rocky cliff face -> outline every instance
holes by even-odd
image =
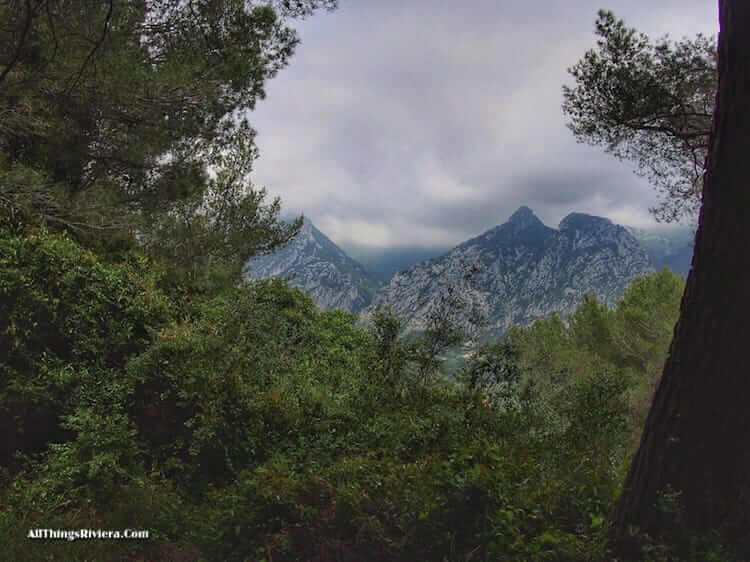
[[[248,279],[287,278],[290,285],[297,287],[311,296],[316,304],[322,308],[333,309],[337,308],[357,312],[369,305],[377,285],[359,263],[349,257],[306,218],[300,232],[287,246],[271,254],[254,258],[247,262],[245,272]]]
[[[521,207],[505,223],[461,244],[443,256],[417,265],[409,270],[397,274],[375,295],[372,307],[381,304],[390,306],[398,316],[406,320],[409,329],[416,330],[422,329],[425,316],[438,295],[450,285],[457,286],[461,294],[474,300],[487,317],[486,332],[496,335],[504,333],[512,324],[523,324],[555,312],[566,315],[574,311],[587,291],[612,306],[624,291],[634,276],[654,271],[645,251],[628,231],[606,219],[574,212],[562,220],[557,230],[545,226],[528,207]],[[471,279],[467,279],[465,272],[472,267],[475,271]]]

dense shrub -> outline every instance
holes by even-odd
[[[159,266],[129,253],[118,264],[105,264],[67,239],[41,235],[0,240],[3,430],[7,434],[0,513],[0,530],[10,559],[117,560],[607,560],[606,529],[640,419],[634,412],[635,388],[646,394],[666,350],[677,285],[667,272],[637,280],[614,311],[588,298],[567,324],[555,317],[512,332],[507,341],[480,346],[462,372],[448,379],[427,371],[411,352],[415,343],[398,339],[399,323],[386,311],[379,311],[371,328],[359,327],[350,313],[319,311],[305,295],[275,280],[240,286],[218,294],[190,293],[191,303],[178,302],[180,292],[158,275]],[[30,528],[151,529],[149,541],[30,541],[24,537]],[[665,559],[676,551],[655,543],[648,556]],[[701,542],[691,550],[696,556],[719,551]]]
[[[0,441],[0,466],[10,466],[15,450],[27,454],[41,451],[49,442],[65,440],[73,431],[60,424],[62,417],[72,414],[76,405],[93,404],[108,400],[107,393],[127,359],[146,349],[156,333],[170,318],[170,303],[155,287],[157,280],[151,273],[146,259],[135,255],[120,265],[104,265],[92,254],[65,237],[41,233],[26,237],[0,237],[0,427],[3,435]]]

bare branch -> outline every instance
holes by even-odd
[[[84,61],[76,77],[69,87],[65,90],[68,95],[77,85],[82,77],[84,72],[96,53],[103,44],[107,36],[114,7],[114,0],[108,0],[108,11],[106,15],[101,37],[96,42]]]
[[[26,8],[26,15],[22,32],[14,53],[10,61],[0,74],[0,85],[16,65],[20,59],[23,49],[25,43],[32,26],[32,24],[35,14],[32,4],[32,0],[26,0],[25,4]]]

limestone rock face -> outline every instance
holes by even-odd
[[[631,233],[607,219],[580,213],[573,213],[564,218],[557,229],[545,226],[528,207],[521,207],[505,223],[459,245],[441,257],[418,264],[406,271],[397,274],[377,292],[370,309],[380,304],[390,306],[396,314],[406,321],[409,330],[423,329],[426,314],[441,292],[450,285],[457,286],[463,295],[474,299],[487,317],[486,332],[493,335],[503,334],[512,324],[524,324],[556,312],[565,317],[574,311],[586,292],[613,306],[635,276],[655,271],[648,255]],[[466,278],[466,271],[473,268],[474,273],[470,280]]]
[[[271,278],[287,278],[290,284],[309,294],[317,305],[325,309],[334,309],[338,308],[354,312],[358,312],[368,306],[378,285],[368,274],[363,266],[348,256],[306,218],[302,227],[296,237],[287,245],[274,253],[254,258],[248,261],[245,270],[246,278],[253,280]]]

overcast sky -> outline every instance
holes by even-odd
[[[561,85],[570,81],[566,70],[595,44],[594,25],[598,8],[610,9],[627,24],[655,37],[668,33],[675,39],[701,32],[709,36],[718,33],[717,0],[610,0],[608,4],[586,0],[341,0],[338,11],[320,13],[296,26],[302,40],[290,65],[267,85],[267,96],[251,115],[261,155],[255,166],[253,181],[281,197],[285,210],[303,213],[334,241],[344,246],[400,247],[451,246],[505,221],[519,205],[529,205],[546,224],[555,227],[568,212],[576,211],[605,216],[620,224],[639,226],[654,225],[647,209],[658,201],[649,183],[633,174],[631,164],[622,163],[597,148],[578,144],[564,125]]]

